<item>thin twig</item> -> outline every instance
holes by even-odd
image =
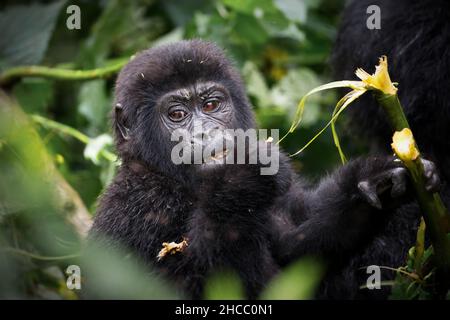
[[[80,256],[80,254],[76,254],[61,256],[49,257],[51,256],[44,256],[36,254],[20,249],[13,248],[9,247],[5,247],[5,248],[0,249],[0,251],[12,253],[24,256],[26,256],[33,259],[47,261],[51,261],[64,260],[76,258]]]

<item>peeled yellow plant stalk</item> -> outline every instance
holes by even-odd
[[[396,131],[393,136],[393,141],[391,145],[392,148],[401,161],[405,162],[412,161],[417,159],[420,154],[417,148],[412,132],[409,128],[405,128],[400,131]]]
[[[173,242],[167,243],[169,242],[163,242],[162,245],[163,248],[160,250],[157,256],[158,261],[159,261],[163,258],[168,255],[172,255],[181,252],[183,252],[188,245],[187,239],[184,238],[180,243]]]
[[[358,68],[355,73],[358,78],[361,79],[367,88],[367,89],[378,90],[386,94],[392,95],[396,94],[398,90],[392,82],[389,75],[388,71],[387,56],[382,56],[379,60],[379,65],[377,65],[375,73],[371,75],[361,68]]]
[[[388,70],[388,62],[386,56],[382,56],[374,73],[370,74],[359,67],[355,73],[361,81],[337,81],[317,87],[306,94],[299,103],[295,117],[288,133],[279,140],[280,142],[297,128],[301,121],[307,98],[314,93],[335,88],[349,88],[353,90],[348,93],[337,103],[330,120],[325,127],[321,130],[302,148],[292,155],[297,155],[309,146],[327,128],[331,126],[335,144],[343,162],[347,161],[341,147],[335,126],[335,122],[341,113],[354,101],[368,91],[373,92],[377,101],[386,113],[390,124],[394,132],[393,141],[391,145],[394,151],[410,173],[419,204],[428,230],[435,254],[435,260],[443,280],[450,286],[450,237],[446,235],[450,230],[450,216],[438,193],[433,193],[426,190],[425,183],[424,167],[420,156],[420,152],[410,128],[397,94],[398,90],[396,84],[392,82]]]

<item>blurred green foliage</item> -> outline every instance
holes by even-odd
[[[79,255],[81,241],[64,212],[82,210],[86,207],[92,216],[95,212],[96,199],[114,175],[116,165],[109,121],[114,83],[114,78],[79,81],[59,81],[49,78],[30,78],[24,77],[4,88],[17,101],[16,112],[2,113],[0,130],[0,297],[15,298],[78,298],[83,296],[66,288],[64,270],[70,264],[85,264],[92,274],[85,297],[108,298],[175,298],[180,296],[132,259],[125,259],[122,251],[109,255],[94,249],[83,256]],[[82,70],[107,67],[148,47],[181,39],[200,38],[211,40],[223,47],[241,72],[261,128],[279,128],[281,137],[290,126],[298,101],[310,89],[329,80],[328,58],[343,1],[329,0],[160,0],[70,1],[81,8],[81,30],[69,30],[66,26],[68,1],[15,1],[5,0],[0,5],[0,74],[12,67],[31,64]],[[291,266],[271,283],[262,297],[272,299],[286,298],[290,299],[311,298],[323,271],[315,262],[305,260]],[[301,128],[283,140],[283,148],[291,154],[303,145],[329,120],[336,97],[332,92],[311,98]],[[295,166],[311,179],[340,163],[329,132],[322,136],[303,154],[293,159]],[[234,274],[225,273],[213,276],[207,286],[206,298],[243,298],[242,287]],[[51,163],[81,197],[80,201],[62,207],[55,203],[46,163]],[[360,152],[357,141],[349,143],[342,139],[348,154]],[[0,107],[10,108],[15,102],[2,96]],[[17,127],[17,117],[23,119],[26,115],[30,116]]]

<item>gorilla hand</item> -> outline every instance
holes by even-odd
[[[358,188],[362,197],[372,206],[378,209],[382,209],[383,205],[381,199],[393,200],[394,205],[399,201],[395,201],[409,196],[412,190],[409,179],[409,174],[406,168],[399,166],[387,170],[358,183]],[[425,176],[425,186],[428,191],[435,192],[439,191],[441,183],[435,164],[428,160],[422,160]]]

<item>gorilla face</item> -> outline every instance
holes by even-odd
[[[116,106],[114,121],[118,153],[123,160],[137,160],[145,163],[173,176],[181,175],[185,177],[187,173],[203,168],[203,164],[215,164],[226,155],[224,129],[241,129],[246,130],[254,127],[254,118],[240,76],[220,49],[214,44],[197,40],[191,40],[149,49],[136,56],[121,72],[116,82]],[[209,157],[202,156],[199,166],[175,165],[171,158],[172,150],[178,142],[171,139],[173,133],[180,129],[190,134],[189,142],[191,148],[213,149]],[[223,146],[220,151],[219,145]]]
[[[169,135],[172,135],[177,130],[184,139],[185,147],[183,152],[189,152],[191,156],[189,162],[195,164],[203,164],[199,168],[204,170],[205,164],[223,164],[222,159],[227,155],[225,129],[234,129],[234,107],[228,90],[219,83],[211,82],[199,82],[191,86],[171,91],[162,96],[157,105],[160,121]],[[195,154],[196,149],[200,151],[196,156]]]
[[[212,82],[196,83],[191,87],[187,87],[169,92],[162,96],[157,105],[159,110],[160,120],[170,132],[177,129],[183,128],[192,132],[195,122],[201,122],[205,131],[212,129],[223,129],[232,128],[232,122],[234,107],[227,89],[218,83]]]

